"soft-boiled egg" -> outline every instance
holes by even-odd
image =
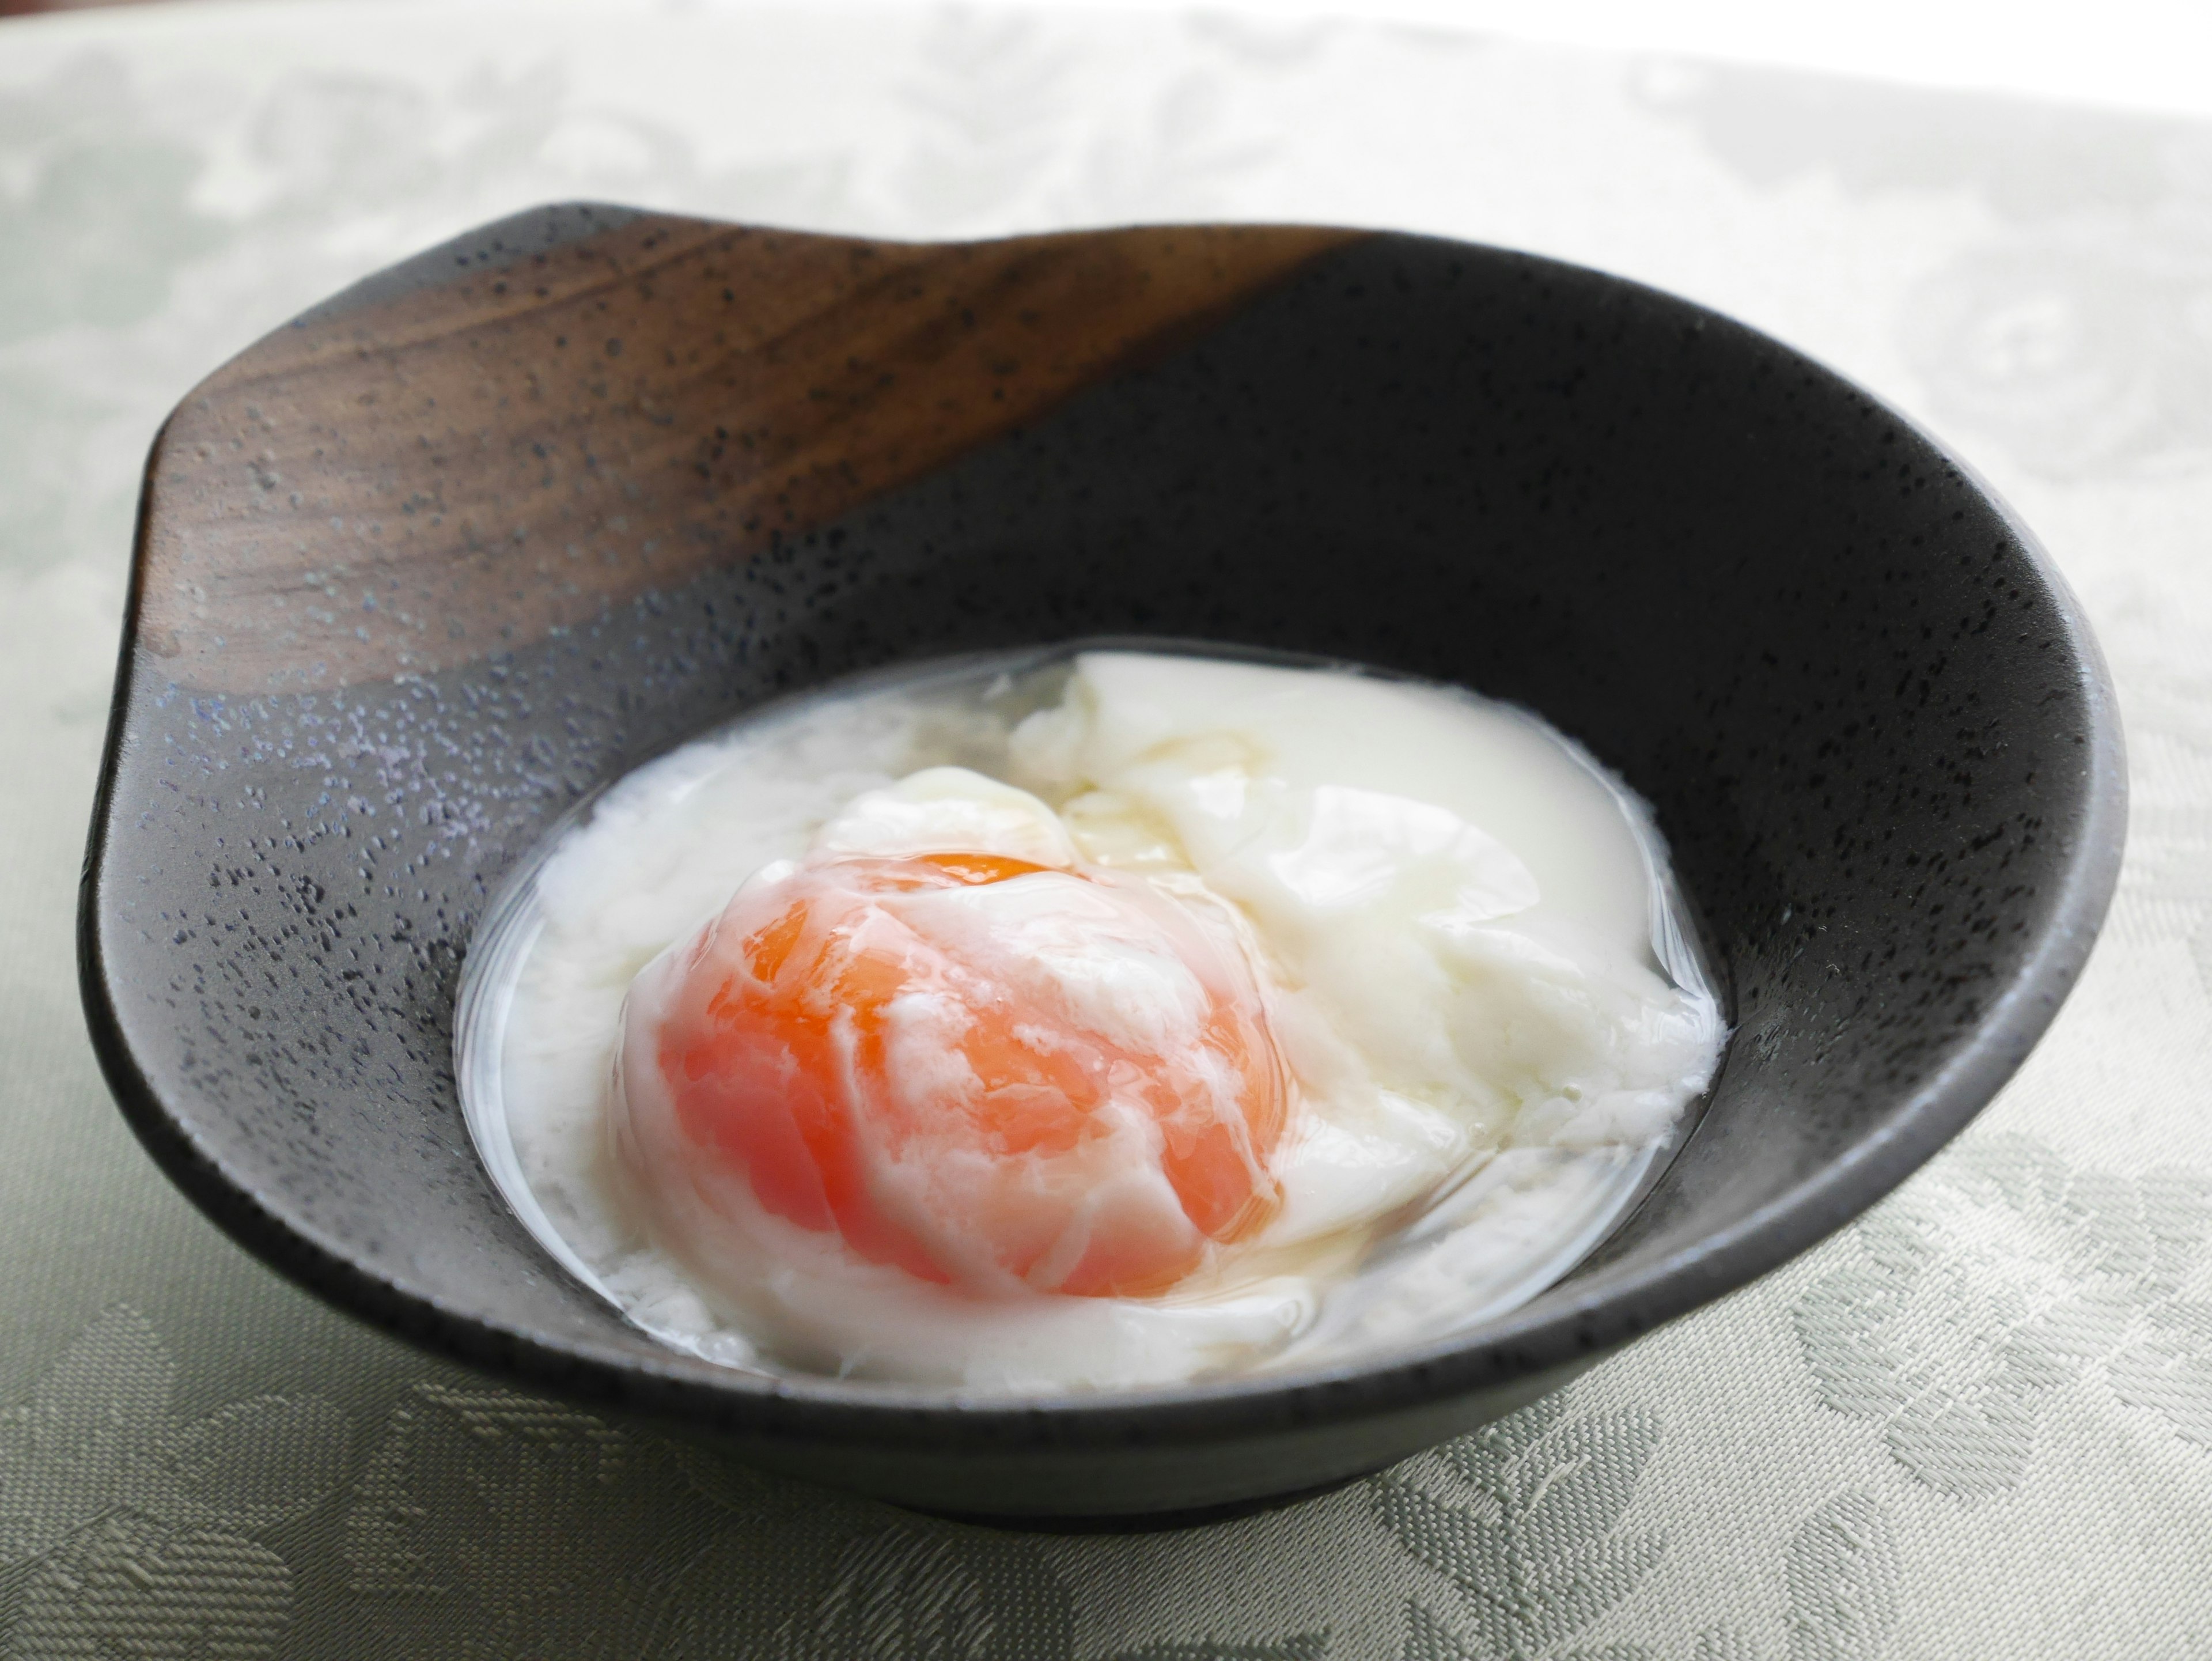
[[[713,1195],[739,1183],[762,1209],[805,1228],[836,1232],[860,1258],[984,1293],[1025,1289],[1089,1297],[1163,1292],[1197,1266],[1207,1247],[1246,1237],[1276,1209],[1271,1165],[1285,1125],[1286,1086],[1250,975],[1235,951],[1141,880],[1056,868],[970,847],[887,858],[836,855],[773,867],[744,886],[720,916],[632,988],[614,1135],[644,1202],[700,1261],[755,1249],[750,1240],[727,1242]]]
[[[535,884],[538,927],[505,1008],[503,1115],[528,1205],[575,1267],[649,1329],[718,1359],[986,1387],[1047,1389],[1158,1382],[1341,1345],[1412,1339],[1533,1291],[1609,1219],[1717,1061],[1723,1025],[1680,923],[1660,843],[1640,805],[1558,734],[1524,712],[1398,680],[1182,654],[1094,652],[1057,671],[1060,695],[1015,723],[1001,713],[1030,683],[974,678],[823,701],[773,728],[706,740],[641,771],[559,848]]]

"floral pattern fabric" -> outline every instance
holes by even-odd
[[[2142,1660],[2212,1654],[2212,130],[2181,123],[1344,23],[586,0],[532,6],[337,0],[288,8],[215,4],[0,23],[0,1657],[245,1661],[263,1658],[769,1658],[934,1661],[1869,1661],[2057,1654]],[[1870,384],[1958,445],[2038,528],[2091,611],[2119,683],[2134,778],[2131,840],[2111,925],[2053,1032],[1982,1122],[1885,1206],[1753,1287],[1645,1340],[1557,1397],[1363,1483],[1270,1515],[1172,1534],[1056,1537],[968,1529],[807,1488],[441,1365],[337,1317],[246,1259],[167,1188],[111,1108],[82,1036],[71,970],[71,910],[120,610],[138,467],[158,420],[198,378],[257,335],[367,271],[507,210],[580,197],[821,228],[944,237],[1155,218],[1294,219],[1392,225],[1539,249],[1682,291],[1779,334]]]

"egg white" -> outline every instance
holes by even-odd
[[[471,1122],[520,1209],[567,1262],[648,1331],[721,1362],[1024,1392],[1155,1384],[1434,1336],[1540,1290],[1601,1232],[1716,1065],[1724,1032],[1667,878],[1663,848],[1639,803],[1566,740],[1524,711],[1398,681],[1200,657],[1102,651],[1076,657],[1059,701],[1009,727],[1006,684],[952,678],[825,700],[684,746],[623,780],[544,862],[526,905],[533,929],[504,997],[478,1003],[505,1013]],[[663,952],[690,934],[750,876],[811,850],[887,855],[961,850],[1121,870],[1239,931],[1264,973],[1271,1025],[1294,1082],[1292,1122],[1275,1167],[1284,1202],[1270,1223],[1161,1298],[980,1297],[921,1282],[764,1213],[736,1183],[715,1204],[741,1224],[712,1276],[695,1274],[656,1241],[655,1197],[624,1187],[601,1134],[624,1001],[649,1012]],[[1073,948],[1037,958],[1105,1022],[1172,1022],[1173,976]],[[1036,898],[965,891],[966,927],[1054,929],[1048,884]]]

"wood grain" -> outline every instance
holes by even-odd
[[[439,670],[508,649],[829,520],[1042,413],[1086,386],[1194,333],[1357,233],[1309,228],[1146,228],[957,245],[876,243],[646,216],[564,246],[455,268],[452,279],[354,303],[344,297],[246,350],[197,389],[170,418],[149,460],[141,528],[137,638],[179,684],[241,691],[340,685]]]

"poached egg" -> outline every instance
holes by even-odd
[[[596,1101],[569,1083],[562,1135],[532,1120],[532,1061],[506,1068],[508,1127],[541,1210],[603,1290],[651,1329],[720,1360],[990,1389],[1048,1390],[1154,1383],[1432,1332],[1525,1294],[1627,1196],[1634,1174],[1711,1078],[1723,1037],[1717,1004],[1686,952],[1659,839],[1638,802],[1559,735],[1523,712],[1408,682],[1191,655],[1091,651],[1074,657],[1056,702],[957,745],[885,742],[828,770],[866,785],[781,826],[718,862],[748,873],[677,932],[656,904],[662,947],[628,976],[599,1037]],[[603,911],[636,917],[612,841],[586,848],[601,819],[629,830],[636,868],[664,874],[684,862],[638,829],[653,819],[711,843],[714,817],[684,811],[726,773],[773,785],[761,751],[723,742],[724,756],[656,763],[676,788],[655,813],[641,789],[574,833],[538,880],[556,902],[536,954],[543,969],[593,931],[563,890],[596,887]],[[526,964],[507,1046],[529,1043]]]

